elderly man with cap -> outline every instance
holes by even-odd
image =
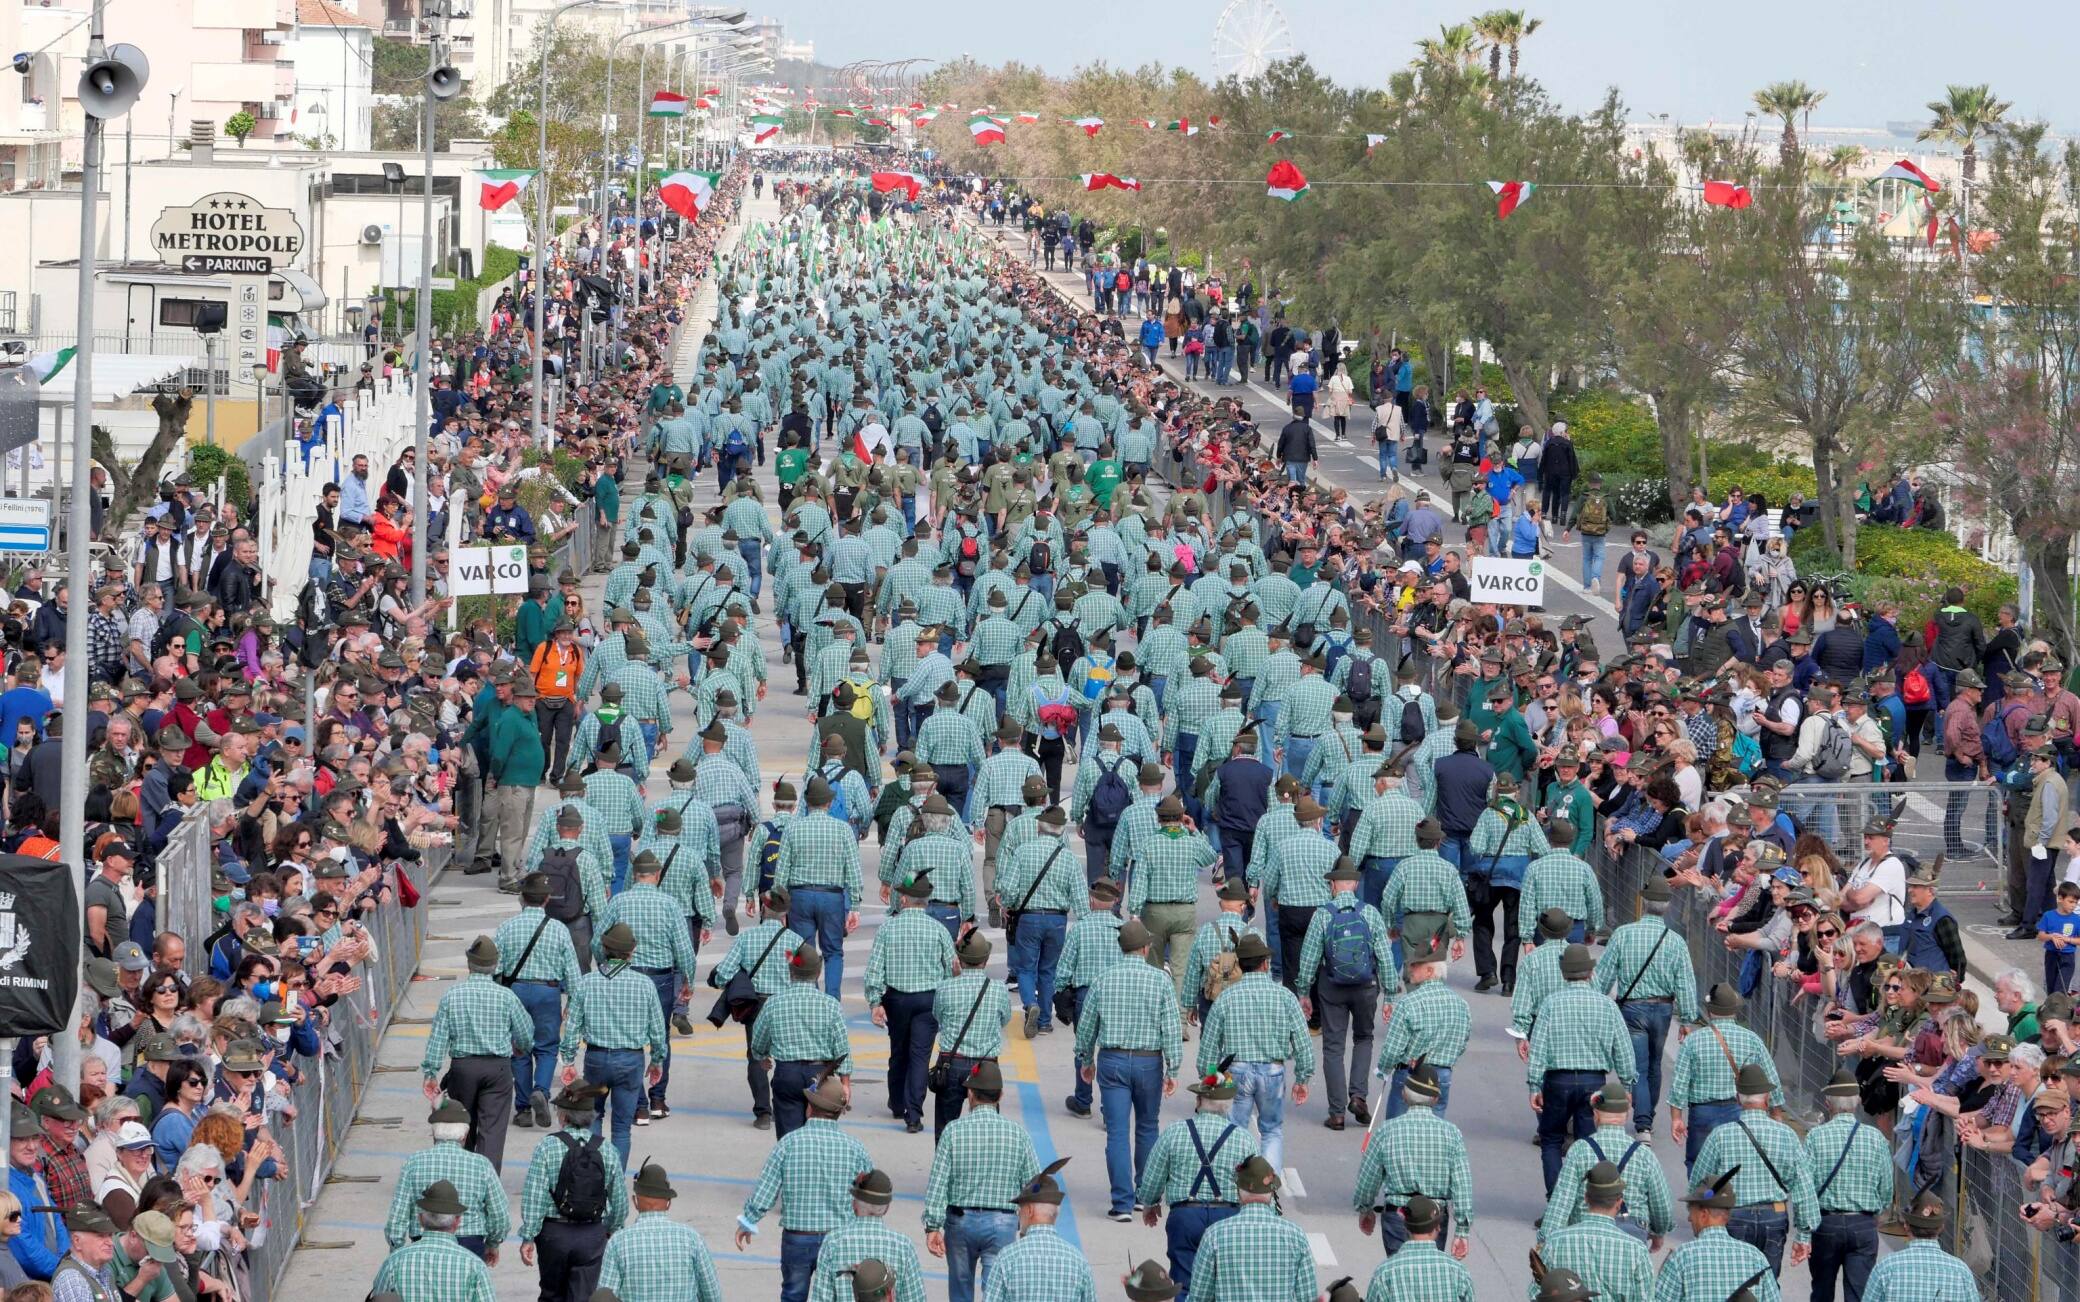
[[[1158,806],[1159,832],[1145,844],[1129,875],[1125,912],[1141,921],[1149,938],[1148,963],[1159,970],[1166,959],[1172,965],[1172,1008],[1178,1008],[1186,998],[1184,962],[1195,927],[1200,870],[1213,866],[1218,858],[1205,837],[1188,825],[1182,802],[1174,795],[1164,798]]]
[[[747,1081],[751,1092],[755,1129],[772,1129],[774,1108],[770,1074],[761,1056],[748,1050],[763,1004],[789,987],[794,969],[790,959],[806,942],[785,924],[790,895],[784,888],[769,887],[761,898],[763,906],[755,923],[741,930],[720,962],[710,972],[709,985],[724,991],[741,972],[751,984],[751,994],[760,1006],[749,1018],[739,1018],[747,1030]],[[815,968],[819,975],[822,967],[820,953]],[[709,1016],[720,1028],[716,1013]]]
[[[594,1111],[603,1091],[597,1085],[567,1085],[553,1102],[560,1128],[542,1138],[531,1157],[521,1196],[519,1236],[521,1262],[538,1268],[540,1302],[590,1302],[609,1239],[629,1218],[629,1186],[619,1153],[598,1135]],[[570,1179],[562,1179],[565,1162],[573,1163]]]
[[[1932,1194],[1922,1194],[1903,1217],[1910,1242],[1888,1254],[1872,1268],[1861,1295],[1867,1302],[1909,1302],[1913,1299],[1972,1298],[1980,1294],[1982,1281],[1970,1266],[1940,1245],[1947,1218],[1945,1205]]]
[[[1229,1117],[1238,1082],[1224,1068],[1203,1074],[1186,1088],[1196,1097],[1194,1116],[1167,1126],[1157,1141],[1136,1187],[1145,1224],[1154,1227],[1168,1204],[1166,1227],[1168,1260],[1179,1289],[1189,1291],[1199,1244],[1210,1227],[1236,1214],[1240,1202],[1234,1178],[1237,1164],[1259,1152],[1255,1137]]]
[[[1233,953],[1242,933],[1257,932],[1246,920],[1253,897],[1245,877],[1238,875],[1225,878],[1215,891],[1217,913],[1198,929],[1185,962],[1184,992],[1191,1005],[1182,1011],[1189,1022],[1202,1022],[1218,995],[1238,978],[1241,971]]]
[[[1173,1281],[1170,1275],[1154,1260],[1145,1260],[1122,1277],[1121,1283],[1129,1302],[1169,1302],[1182,1294],[1187,1286]]]
[[[894,1195],[892,1180],[885,1171],[876,1168],[854,1178],[851,1191],[852,1218],[826,1233],[818,1252],[809,1302],[846,1302],[847,1297],[874,1302],[925,1302],[924,1282],[915,1247],[907,1237],[889,1229],[885,1223]],[[862,1280],[872,1287],[860,1288]]]
[[[1537,1113],[1546,1189],[1549,1196],[1558,1176],[1567,1134],[1583,1139],[1593,1132],[1593,1097],[1611,1074],[1631,1085],[1636,1073],[1630,1036],[1614,1001],[1588,983],[1595,965],[1586,945],[1571,944],[1559,960],[1563,986],[1544,1000],[1530,1038],[1527,1073],[1533,1111]]]
[[[1057,973],[1057,1000],[1072,1023],[1079,1018],[1091,985],[1109,968],[1128,959],[1117,940],[1123,923],[1116,910],[1122,900],[1118,884],[1109,878],[1101,878],[1089,886],[1089,909],[1069,928]],[[1091,1061],[1079,1050],[1073,1056],[1073,1091],[1063,1102],[1070,1115],[1089,1117],[1091,1110],[1093,1087],[1082,1071]]]
[[[636,1216],[610,1238],[601,1265],[597,1285],[624,1302],[722,1302],[724,1295],[711,1254],[697,1230],[673,1220],[669,1211],[676,1194],[663,1167],[653,1163],[644,1165],[634,1178],[631,1194]]]
[[[1297,988],[1307,993],[1301,997],[1302,1012],[1319,1019],[1323,1037],[1322,1053],[1328,1109],[1327,1128],[1340,1130],[1346,1102],[1362,1124],[1369,1124],[1372,1116],[1365,1088],[1352,1089],[1345,1067],[1346,1042],[1361,1074],[1374,1057],[1374,1022],[1380,994],[1396,995],[1401,987],[1386,923],[1376,909],[1359,901],[1360,874],[1349,857],[1343,857],[1327,875],[1330,898],[1311,918],[1298,958]]]
[[[1477,817],[1458,866],[1465,877],[1473,918],[1473,948],[1478,977],[1476,991],[1493,988],[1499,975],[1503,996],[1513,994],[1519,952],[1516,942],[1520,933],[1520,900],[1528,866],[1550,844],[1527,806],[1519,798],[1517,777],[1504,771],[1493,779],[1493,798]],[[1502,917],[1499,942],[1495,918],[1498,908]]]
[[[1326,808],[1303,790],[1292,806],[1295,831],[1274,845],[1259,874],[1251,876],[1268,910],[1276,909],[1278,945],[1274,947],[1279,978],[1289,992],[1300,993],[1296,983],[1301,949],[1314,914],[1330,898],[1327,876],[1338,860],[1336,843],[1322,833]]]
[[[1584,1287],[1580,1296],[1615,1302],[1652,1302],[1656,1278],[1648,1246],[1622,1227],[1617,1219],[1624,1211],[1628,1182],[1616,1164],[1604,1160],[1584,1168],[1581,1183],[1583,1208],[1575,1223],[1546,1236],[1535,1252],[1549,1276],[1556,1271],[1572,1272]],[[1658,1164],[1651,1155],[1636,1167],[1641,1172],[1652,1167],[1655,1179],[1662,1179]]]
[[[1906,908],[1902,918],[1900,952],[1910,966],[1935,973],[1948,972],[1962,981],[1965,969],[1965,955],[1958,920],[1937,896],[1944,859],[1939,855],[1933,862],[1919,865],[1905,878]],[[2029,939],[2038,939],[2038,922],[2033,919],[2028,925]],[[2063,790],[2064,777],[2052,772],[2052,780]]]
[[[1441,958],[1447,940],[1452,960],[1463,958],[1472,925],[1472,914],[1465,884],[1455,866],[1440,853],[1445,834],[1435,818],[1424,818],[1415,829],[1416,852],[1402,859],[1385,885],[1378,908],[1395,932],[1397,961],[1410,949],[1420,947],[1427,951],[1435,940]]]
[[[521,881],[521,911],[501,924],[493,936],[500,955],[498,980],[509,988],[528,1011],[534,1026],[533,1052],[513,1058],[515,1125],[548,1127],[550,1120],[548,1097],[553,1088],[556,1052],[561,1032],[564,993],[575,989],[581,973],[579,959],[567,925],[547,912],[553,887],[547,874],[535,871]]]
[[[456,1233],[468,1211],[453,1185],[446,1180],[435,1181],[416,1200],[418,1238],[392,1250],[375,1275],[370,1294],[394,1294],[404,1302],[494,1302],[495,1292],[487,1264],[458,1243]],[[87,1302],[88,1294],[82,1293],[66,1302]]]
[[[502,1167],[506,1134],[514,1111],[513,1058],[532,1053],[535,1035],[533,1017],[513,992],[493,979],[501,960],[497,945],[490,936],[478,936],[466,950],[468,974],[441,997],[433,1019],[421,1065],[424,1092],[430,1101],[437,1101],[443,1092],[470,1110],[471,1130],[467,1147],[487,1157],[495,1170]]]
[[[1071,1160],[1061,1157],[1025,1184],[1012,1201],[1018,1210],[1018,1241],[1001,1248],[983,1291],[983,1302],[1098,1302],[1095,1281],[1084,1253],[1061,1237],[1055,1228],[1065,1194],[1054,1175]]]
[[[1673,1139],[1686,1144],[1686,1169],[1692,1168],[1714,1128],[1732,1121],[1740,1112],[1735,1095],[1739,1069],[1754,1064],[1771,1077],[1771,1105],[1782,1105],[1783,1094],[1770,1051],[1755,1033],[1737,1021],[1745,1002],[1733,987],[1720,982],[1707,991],[1701,1033],[1693,1032],[1680,1042],[1669,1091]]]
[[[513,708],[501,712],[490,730],[485,778],[487,790],[484,813],[488,823],[499,830],[497,848],[501,865],[500,887],[517,889],[524,859],[524,849],[533,821],[534,795],[546,771],[546,757],[533,715],[537,691],[532,681],[520,680],[512,688]]]
[[[1078,1017],[1076,1046],[1083,1080],[1099,1087],[1107,1136],[1106,1151],[1112,1219],[1123,1223],[1131,1219],[1134,1187],[1158,1134],[1161,1097],[1173,1092],[1181,1061],[1181,1020],[1173,986],[1147,961],[1114,963],[1091,984]],[[1131,918],[1118,929],[1118,948],[1127,959],[1144,958],[1152,939],[1147,926]]]
[[[1599,934],[1604,929],[1605,909],[1602,889],[1591,866],[1571,849],[1577,840],[1575,827],[1565,818],[1547,822],[1543,838],[1547,845],[1527,865],[1519,899],[1520,938],[1527,954],[1534,945],[1536,920],[1547,908],[1560,908],[1574,921],[1567,938],[1578,943]]]
[[[1239,937],[1234,950],[1241,976],[1217,997],[1206,1017],[1197,1057],[1200,1076],[1226,1072],[1237,1082],[1236,1124],[1246,1130],[1255,1119],[1263,1152],[1275,1168],[1282,1165],[1284,1112],[1288,1062],[1292,1064],[1294,1102],[1305,1103],[1315,1066],[1314,1050],[1300,1003],[1290,991],[1272,980],[1268,971],[1270,949],[1262,937],[1247,932]]]
[[[1406,1105],[1403,1086],[1418,1062],[1428,1069],[1438,1097],[1434,1106],[1441,1117],[1448,1110],[1453,1070],[1466,1048],[1471,1034],[1471,1010],[1464,998],[1446,984],[1443,941],[1439,936],[1423,938],[1411,935],[1405,954],[1405,978],[1409,992],[1381,1008],[1387,1031],[1380,1038],[1377,1074],[1389,1081],[1383,1109],[1388,1118],[1398,1117]]]
[[[578,1077],[575,1058],[580,1044],[585,1046],[584,1077],[611,1105],[613,1145],[624,1160],[629,1149],[631,1125],[637,1122],[647,1085],[662,1079],[662,1060],[669,1051],[665,1017],[654,983],[643,972],[629,970],[639,942],[628,924],[615,924],[601,934],[599,966],[580,977],[568,1001],[559,1053],[563,1063],[561,1078],[567,1088]],[[601,1122],[588,1117],[596,1134]]]
[[[86,1162],[79,1143],[81,1125],[89,1116],[63,1085],[50,1085],[36,1091],[30,1101],[42,1139],[42,1171],[53,1205],[63,1208],[94,1202],[94,1191]]]
[[[863,891],[859,846],[849,823],[831,814],[833,793],[830,785],[821,775],[809,778],[805,792],[807,809],[788,824],[781,837],[773,884],[790,892],[789,926],[805,940],[816,940],[824,960],[826,992],[836,995],[842,987],[844,938],[858,927],[858,907]]]
[[[1741,1068],[1735,1086],[1740,1114],[1714,1129],[1691,1167],[1700,1182],[1731,1174],[1734,1206],[1727,1228],[1732,1237],[1755,1246],[1768,1259],[1773,1276],[1780,1272],[1786,1237],[1790,1238],[1793,1265],[1804,1262],[1810,1251],[1810,1238],[1819,1221],[1811,1159],[1793,1129],[1769,1115],[1776,1078],[1757,1064]]]
[[[1446,1217],[1442,1206],[1421,1194],[1410,1197],[1402,1215],[1409,1236],[1401,1249],[1392,1253],[1375,1271],[1364,1295],[1364,1302],[1473,1302],[1475,1292],[1471,1274],[1457,1258],[1442,1251],[1440,1237]],[[1329,1302],[1356,1295],[1346,1279],[1330,1286]]]
[[[1060,867],[1069,850],[1065,837],[1068,819],[1060,807],[1050,807],[1036,816],[1037,836],[1017,847],[1003,862],[996,880],[997,900],[1009,899],[1004,915],[1012,945],[1009,961],[1024,1011],[1024,1030],[1028,1040],[1053,1030],[1057,973],[1071,923],[1083,912],[1087,881],[1071,867]]]
[[[864,979],[864,992],[874,1023],[889,1031],[888,1107],[892,1115],[902,1118],[911,1134],[922,1130],[922,1110],[931,1045],[938,1031],[933,1012],[937,989],[955,972],[957,957],[949,931],[927,912],[933,889],[928,878],[911,877],[896,888],[901,903],[875,934]]]
[[[807,1093],[809,1120],[774,1145],[738,1218],[733,1242],[740,1252],[749,1248],[761,1220],[777,1200],[781,1206],[781,1302],[805,1302],[819,1253],[826,1236],[847,1222],[855,1179],[873,1169],[872,1161],[860,1143],[835,1123],[850,1105],[844,1080],[832,1074]]]
[[[393,1187],[392,1205],[384,1227],[385,1240],[393,1250],[413,1238],[415,1201],[436,1181],[446,1181],[455,1189],[466,1210],[456,1232],[459,1243],[489,1264],[496,1264],[500,1245],[511,1230],[511,1207],[498,1173],[483,1156],[463,1148],[471,1123],[467,1109],[453,1099],[443,1100],[428,1117],[433,1145],[408,1157]]]
[[[1023,749],[1024,730],[1017,722],[1007,719],[997,729],[995,750],[983,761],[974,785],[971,806],[981,817],[980,833],[983,843],[981,894],[988,902],[991,926],[1003,925],[1003,907],[997,881],[1001,868],[1001,843],[1005,830],[1023,813],[1022,792],[1027,780],[1044,778],[1040,764]]]
[[[1193,1285],[1189,1296],[1197,1302],[1313,1302],[1318,1296],[1314,1254],[1306,1234],[1279,1213],[1274,1201],[1281,1182],[1276,1166],[1261,1155],[1254,1155],[1234,1165],[1239,1211],[1208,1229],[1200,1241],[1193,1267]]]
[[[818,988],[822,962],[816,950],[798,946],[783,960],[775,959],[770,966],[786,969],[788,985],[762,1001],[750,1025],[750,1055],[771,1073],[773,1122],[777,1138],[783,1138],[804,1123],[806,1112],[805,1094],[827,1075],[835,1072],[849,1081],[853,1068],[845,1019],[838,1000]]]
[[[1450,1245],[1454,1257],[1465,1259],[1475,1207],[1469,1156],[1461,1130],[1435,1111],[1443,1092],[1436,1073],[1427,1063],[1420,1062],[1406,1074],[1401,1093],[1403,1111],[1377,1124],[1361,1159],[1351,1202],[1362,1232],[1369,1235],[1377,1223],[1389,1257],[1408,1239],[1402,1208],[1417,1194],[1425,1195],[1444,1207],[1446,1220],[1457,1217],[1457,1232]]]
[[[22,1232],[6,1237],[6,1244],[20,1270],[32,1280],[49,1280],[70,1244],[69,1231],[52,1201],[42,1168],[44,1145],[37,1117],[25,1103],[10,1102],[8,1188],[22,1208]]]
[[[1655,1302],[1719,1302],[1747,1291],[1758,1302],[1781,1302],[1780,1288],[1770,1264],[1759,1250],[1727,1233],[1728,1220],[1736,1206],[1733,1183],[1738,1171],[1730,1171],[1709,1182],[1700,1182],[1684,1199],[1694,1240],[1677,1248],[1661,1265],[1656,1284]]]
[[[978,1275],[985,1280],[1000,1252],[1015,1240],[1017,1225],[1012,1200],[1041,1167],[1025,1127],[1002,1116],[999,1105],[1004,1082],[995,1059],[976,1061],[943,1054],[941,1061],[950,1071],[949,1087],[963,1091],[970,1110],[942,1128],[931,1166],[923,1214],[928,1252],[948,1260],[949,1302],[973,1302]]]
[[[1620,1231],[1657,1251],[1674,1226],[1673,1204],[1666,1177],[1646,1137],[1634,1137],[1626,1129],[1631,1097],[1623,1081],[1608,1079],[1593,1101],[1596,1128],[1589,1136],[1569,1148],[1538,1227],[1542,1241],[1578,1222],[1590,1193],[1585,1184],[1593,1166],[1608,1163],[1630,1190],[1623,1204],[1609,1213]]]
[[[992,947],[979,928],[973,928],[956,948],[960,971],[936,987],[931,1014],[936,1025],[939,1054],[935,1068],[944,1081],[935,1087],[934,1126],[935,1142],[958,1115],[967,1092],[963,1083],[977,1065],[997,1063],[1011,1011],[1006,987],[985,972]]]
[[[632,862],[630,887],[610,900],[597,922],[606,931],[623,924],[633,932],[637,943],[629,965],[652,982],[662,1015],[668,1018],[676,1007],[682,981],[689,988],[695,979],[697,958],[694,944],[688,935],[683,907],[658,887],[664,865],[648,850]],[[669,1115],[666,1097],[670,1074],[671,1054],[668,1037],[651,1061],[653,1073],[648,1092],[648,1113],[658,1116]],[[600,942],[595,940],[595,960],[602,956]]]
[[[925,910],[957,939],[979,912],[974,880],[972,837],[956,817],[954,807],[935,791],[926,796],[893,852],[884,848],[884,860],[893,860],[889,874],[892,880],[928,877],[933,889]]]
[[[1667,927],[1665,918],[1673,897],[1666,879],[1650,872],[1640,889],[1640,917],[1612,931],[1597,964],[1595,986],[1615,999],[1631,1036],[1636,1067],[1633,1122],[1636,1135],[1650,1136],[1661,1092],[1665,1042],[1672,1017],[1687,1026],[1695,1026],[1701,1019],[1694,972],[1687,944]]]
[[[1813,1233],[1811,1263],[1815,1296],[1831,1299],[1838,1276],[1847,1297],[1871,1297],[1868,1284],[1878,1257],[1877,1216],[1894,1205],[1896,1169],[1882,1131],[1856,1118],[1860,1091],[1853,1071],[1839,1069],[1822,1092],[1821,1104],[1827,1119],[1807,1133],[1803,1145],[1808,1172],[1816,1176],[1815,1194],[1820,1219]]]

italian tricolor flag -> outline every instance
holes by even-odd
[[[478,199],[480,208],[487,211],[496,211],[515,199],[524,191],[536,174],[532,169],[485,169],[475,172],[480,184]]]
[[[912,117],[913,125],[921,127],[927,125],[936,119],[939,114],[937,110],[930,110],[917,113]]]
[[[664,178],[659,185],[659,199],[670,209],[690,221],[697,221],[712,200],[720,178],[720,173],[678,171]]]
[[[1094,138],[1105,125],[1104,119],[1100,117],[1087,115],[1085,116],[1061,119],[1063,122],[1076,126],[1083,130],[1087,137]]]
[[[1193,136],[1199,133],[1200,128],[1190,123],[1189,118],[1182,118],[1166,123],[1165,129],[1169,131],[1179,133],[1186,136]]]
[[[688,96],[671,91],[661,90],[654,93],[649,110],[649,117],[679,117],[684,115],[688,108]]]
[[[1497,198],[1498,221],[1507,218],[1530,198],[1536,187],[1534,183],[1519,181],[1490,181],[1486,183]]]
[[[71,362],[77,351],[76,347],[67,347],[62,349],[34,354],[28,359],[27,364],[40,383],[47,383],[57,376]]]
[[[1375,133],[1366,133],[1365,137],[1366,143],[1366,154],[1368,158],[1380,144],[1384,143],[1387,138],[1385,134]]]
[[[856,117],[856,111],[851,108],[836,108],[832,110],[833,117],[848,118]]]
[[[1266,183],[1269,197],[1287,201],[1295,200],[1310,188],[1302,172],[1288,160],[1281,160],[1274,164],[1267,176]]]
[[[1890,179],[1903,181],[1921,188],[1930,194],[1940,193],[1942,187],[1917,166],[1905,159],[1900,159],[1873,179],[1873,183]]]
[[[907,199],[914,201],[924,181],[923,177],[915,173],[890,171],[872,173],[870,179],[874,191],[885,193],[899,189],[903,191]]]
[[[1157,129],[1158,124],[1152,120],[1146,119],[1135,119],[1132,123],[1148,130],[1153,130]]]
[[[1003,142],[1006,138],[1003,124],[996,119],[988,116],[979,115],[970,119],[968,126],[975,144],[980,145],[989,145]]]
[[[754,136],[754,143],[761,143],[779,133],[784,125],[784,116],[762,114],[754,116],[750,120]]]
[[[1036,124],[1040,118],[1039,113],[1028,111],[1020,111],[1013,114],[1013,120],[1022,124]]]
[[[1747,187],[1734,182],[1707,180],[1703,184],[1703,199],[1706,204],[1736,209],[1746,209],[1753,205],[1753,197]]]
[[[1122,177],[1107,173],[1081,174],[1080,179],[1085,190],[1093,192],[1107,188],[1116,188],[1138,192],[1141,188],[1140,181],[1131,177]]]
[[[1290,138],[1291,133],[1284,129],[1273,129],[1267,133],[1266,138],[1267,143],[1275,143]]]
[[[888,430],[878,422],[870,422],[854,433],[850,450],[860,461],[871,464],[880,449],[889,445]]]

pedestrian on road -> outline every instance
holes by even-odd
[[[520,1251],[522,1263],[539,1268],[541,1302],[590,1302],[610,1236],[626,1222],[629,1212],[628,1186],[618,1152],[599,1135],[595,1122],[597,1102],[605,1095],[598,1085],[567,1085],[553,1102],[560,1126],[538,1143],[530,1160],[521,1198]]]
[[[836,1119],[849,1109],[849,1084],[833,1073],[807,1093],[808,1122],[775,1144],[738,1219],[733,1241],[740,1252],[748,1250],[762,1218],[778,1201],[781,1206],[781,1302],[805,1302],[825,1237],[848,1222],[856,1180],[874,1168],[860,1142],[838,1127]]]
[[[427,1099],[437,1102],[443,1094],[459,1101],[471,1116],[467,1148],[486,1157],[495,1171],[501,1168],[507,1131],[514,1112],[513,1058],[533,1051],[535,1029],[532,1016],[511,990],[492,979],[501,962],[497,945],[490,936],[478,936],[466,950],[467,975],[442,997],[435,1012],[421,1066]]]
[[[393,1295],[405,1302],[493,1302],[496,1297],[487,1265],[458,1243],[455,1235],[467,1210],[450,1181],[437,1180],[416,1201],[419,1237],[393,1250],[376,1273],[371,1293]],[[67,1227],[77,1236],[87,1236],[103,1245],[112,1244],[117,1227],[99,1208],[91,1205],[66,1213]],[[57,1278],[89,1276],[88,1266],[101,1270],[91,1259],[91,1250],[83,1245],[61,1260]],[[107,1296],[112,1289],[90,1289],[84,1295],[95,1298]]]
[[[1109,967],[1091,984],[1077,1020],[1077,1052],[1083,1063],[1080,1078],[1099,1089],[1105,1125],[1111,1220],[1124,1223],[1131,1220],[1135,1188],[1158,1134],[1161,1099],[1174,1092],[1182,1051],[1181,1020],[1174,987],[1147,959],[1152,936],[1139,919],[1129,919],[1118,928],[1118,948],[1126,960]]]
[[[999,1107],[1004,1083],[996,1060],[961,1060],[957,1070],[949,1063],[949,1085],[963,1091],[969,1111],[941,1128],[926,1190],[923,1218],[928,1252],[947,1261],[949,1302],[973,1302],[978,1280],[985,1284],[999,1254],[1017,1239],[1017,1217],[1012,1201],[1041,1168],[1025,1127],[1004,1117]]]

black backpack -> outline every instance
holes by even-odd
[[[1400,744],[1405,745],[1421,741],[1427,734],[1419,699],[1411,699],[1405,703],[1401,713],[1397,740]]]
[[[595,1133],[581,1143],[567,1131],[558,1131],[557,1136],[566,1150],[551,1191],[552,1202],[559,1219],[571,1223],[590,1224],[602,1221],[608,1206],[607,1180],[602,1153],[603,1134]]]
[[[1087,647],[1074,620],[1059,623],[1050,640],[1050,650],[1062,674],[1066,675],[1075,662],[1085,656]]]
[[[184,636],[195,623],[194,618],[183,611],[176,611],[170,616],[162,620],[155,632],[149,648],[150,656],[155,660],[166,653],[173,643]]]
[[[928,431],[936,438],[942,433],[944,422],[943,417],[937,404],[932,402],[926,406],[921,414],[921,418]]]
[[[784,830],[769,820],[758,825],[758,851],[757,855],[758,875],[758,890],[762,895],[771,888],[779,859],[781,835]]]
[[[1132,800],[1132,794],[1120,773],[1129,761],[1123,756],[1111,767],[1098,762],[1099,776],[1095,784],[1086,816],[1086,822],[1101,828],[1115,828]]]
[[[1027,562],[1030,575],[1044,575],[1051,571],[1051,545],[1044,540],[1036,540],[1029,549]]]
[[[543,854],[539,869],[549,880],[551,894],[543,907],[549,916],[567,924],[584,916],[585,905],[578,849],[566,846],[553,846]]]
[[[1376,662],[1372,657],[1353,655],[1350,659],[1350,666],[1346,677],[1345,694],[1352,702],[1361,704],[1373,699],[1373,670]]]

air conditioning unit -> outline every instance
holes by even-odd
[[[364,245],[375,246],[383,243],[387,228],[376,223],[364,226],[360,234],[360,243]]]
[[[286,33],[279,30],[266,30],[261,35],[261,41],[262,45],[278,46],[284,44],[286,39]]]

